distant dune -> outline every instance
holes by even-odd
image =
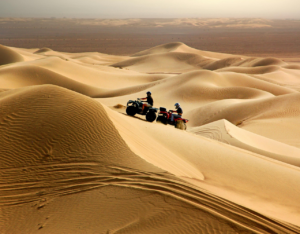
[[[0,60],[0,66],[3,65],[12,63],[19,62],[23,61],[23,57],[21,55],[10,49],[9,48],[2,45],[0,45],[0,55],[1,53]]]
[[[113,64],[114,67],[125,68],[141,72],[164,72],[168,71],[179,72],[185,72],[202,68],[209,70],[216,70],[228,67],[249,67],[254,68],[252,67],[278,66],[288,65],[279,59],[275,58],[249,58],[240,56],[236,56],[196,50],[181,43],[171,43],[159,46],[153,48],[133,55],[133,58]]]
[[[35,53],[40,54],[38,53],[43,53],[53,51],[51,49],[44,47],[45,48],[38,49],[38,50],[33,53]]]
[[[300,48],[298,42],[300,35],[300,21],[293,19],[235,18],[185,18],[161,19],[157,18],[111,19],[89,18],[0,18],[0,44],[15,47],[31,49],[35,48],[34,52],[38,54],[45,53],[50,50],[63,52],[80,53],[91,64],[91,54],[97,52],[114,55],[123,55],[142,54],[148,50],[156,50],[158,45],[167,44],[171,47],[181,42],[199,50],[225,54],[222,58],[229,58],[226,54],[245,55],[253,57],[278,58],[299,62]],[[186,53],[198,53],[195,49]],[[179,46],[179,51],[183,46]],[[166,52],[171,52],[166,48]],[[89,55],[85,56],[88,51]]]
[[[298,65],[276,58],[259,58],[197,50],[180,42],[174,42],[156,46],[129,56],[119,56],[93,52],[79,53],[65,53],[46,48],[36,48],[28,49],[0,46],[0,230],[5,233],[212,233],[300,233],[299,204],[300,184],[300,106],[300,69]],[[147,122],[144,116],[128,116],[125,110],[127,101],[146,96],[146,91],[151,91],[154,99],[154,106],[174,109],[174,103],[179,101],[183,109],[183,116],[189,120],[186,132],[157,122]],[[164,22],[170,24],[213,25],[217,20],[204,20],[182,19]],[[94,21],[94,23],[122,25],[140,23],[145,20]],[[242,20],[223,19],[221,23],[227,27],[241,24]],[[270,20],[246,20],[251,25],[272,25]]]
[[[216,28],[220,27],[231,28],[268,28],[274,26],[274,21],[266,19],[249,18],[249,19],[243,18],[239,19],[233,18],[217,18],[213,19],[207,18],[177,18],[175,19],[93,19],[91,20],[87,19],[78,23],[85,25],[91,25],[106,26],[115,27],[124,26],[131,27],[135,26],[160,27],[170,26],[177,27],[200,27]]]

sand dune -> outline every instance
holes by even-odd
[[[115,112],[107,111],[113,122],[123,138],[132,150],[146,160],[152,163],[156,162],[169,168],[178,168],[174,161],[178,163],[183,159],[192,166],[186,167],[189,175],[179,177],[214,194],[221,195],[228,200],[236,202],[252,210],[283,220],[289,220],[289,222],[298,223],[298,217],[294,215],[297,209],[298,196],[294,186],[299,177],[297,176],[299,168],[267,157],[225,144],[172,128],[158,124],[151,124],[132,118],[126,118],[126,116],[115,116]],[[199,177],[190,177],[196,168],[205,178]],[[164,156],[167,149],[177,156]],[[290,198],[290,205],[287,204],[286,195]],[[148,152],[156,152],[152,155]],[[277,181],[274,185],[271,181]],[[149,136],[153,139],[148,140]],[[145,153],[144,149],[148,149]],[[280,204],[285,204],[284,207]],[[283,174],[279,173],[280,170]]]
[[[300,167],[300,153],[299,148],[288,146],[290,145],[283,144],[250,132],[241,129],[232,124],[225,119],[214,122],[198,127],[193,128],[189,131],[199,135],[204,136],[231,145],[262,155],[296,166]]]
[[[127,58],[128,57],[120,56],[116,56],[103,54],[97,53],[81,53],[77,55],[76,54],[72,54],[69,58],[77,60],[83,63],[97,65],[107,65],[121,61]]]
[[[14,51],[9,48],[2,45],[0,45],[0,55],[1,53],[0,60],[0,66],[3,65],[12,63],[19,62],[23,61],[23,59],[21,55]]]
[[[240,101],[242,100],[223,100],[209,104],[208,104],[197,109],[192,110],[186,114],[186,117],[190,119],[190,127],[195,126],[199,126],[219,120],[225,119],[238,126],[244,129],[263,136],[294,146],[298,147],[300,146],[300,142],[298,138],[299,128],[298,129],[299,123],[299,93],[285,95],[262,99]]]
[[[198,120],[198,115],[202,115],[202,111],[206,112],[204,108],[195,115],[191,116],[187,112],[207,104],[208,108],[214,101],[226,99],[230,101],[239,100],[246,100],[259,99],[294,93],[298,93],[295,90],[283,87],[245,75],[233,73],[219,73],[208,71],[196,71],[194,72],[190,72],[164,79],[155,83],[151,90],[155,99],[155,106],[159,107],[162,106],[172,110],[175,102],[180,102],[184,107],[184,111],[188,114],[187,117],[191,119],[190,126],[194,126],[194,118]],[[145,96],[145,91],[140,91],[140,92],[121,97],[109,98],[101,99],[101,102],[109,106],[113,106],[119,103],[126,103],[127,100]],[[219,111],[219,109],[213,111]]]
[[[122,70],[109,67],[88,65],[79,63],[75,60],[75,62],[66,61],[56,56],[47,57],[36,60],[13,64],[0,69],[1,88],[6,89],[11,89],[31,85],[52,84],[67,88],[91,97],[109,97],[128,94],[153,86],[152,82],[153,82],[163,79],[168,75],[152,75],[142,74],[130,71]]]
[[[39,49],[33,53],[40,54],[38,53],[43,53],[53,51],[49,48],[44,47],[44,48]]]
[[[30,61],[10,66],[11,68],[15,68],[22,65],[33,65],[37,67],[44,68],[48,70],[82,83],[103,88],[122,88],[133,85],[149,83],[153,81],[159,80],[168,76],[164,75],[152,75],[142,74],[130,71],[117,69],[109,67],[101,66],[88,65],[79,63],[78,65],[77,61],[72,62],[63,60],[55,56],[51,57],[48,57],[34,61]]]
[[[229,67],[217,70],[219,72],[233,72],[237,73],[248,74],[254,77],[255,78],[286,87],[299,91],[299,87],[300,81],[299,77],[300,75],[300,70],[297,65],[287,65],[283,66],[271,65],[270,66],[252,67]]]
[[[255,67],[228,67],[219,69],[218,72],[231,72],[247,74],[263,74],[268,73],[275,72],[281,69],[281,67],[280,66],[272,65],[267,65],[269,66]]]
[[[149,27],[180,27],[202,28],[265,28],[274,27],[274,20],[261,19],[253,18],[242,18],[238,19],[234,18],[207,18],[176,18],[174,19],[86,19],[83,21],[76,22],[79,24],[86,25],[94,25],[116,27],[121,27],[119,26],[128,27],[142,27],[140,26]],[[71,19],[65,19],[67,21]]]
[[[284,66],[288,64],[277,58],[249,58],[242,56],[236,56],[225,54],[221,54],[196,50],[181,43],[169,43],[146,50],[133,55],[132,58],[113,64],[114,67],[126,68],[141,72],[185,72],[198,69],[216,70],[232,66],[241,69],[244,67],[251,67],[251,68],[271,66]],[[257,68],[255,71],[258,72]]]
[[[238,62],[242,60],[242,58],[240,57],[228,57],[230,58],[221,59],[217,61],[211,63],[203,67],[204,69],[211,70],[215,70],[230,66],[237,63]]]
[[[248,67],[259,67],[263,66],[278,65],[280,66],[287,65],[286,63],[279,59],[275,58],[249,58],[242,61],[238,62],[234,64],[235,66]]]
[[[187,49],[190,49],[187,46],[182,43],[178,42],[173,42],[175,43],[169,43],[162,45],[157,46],[146,50],[144,51],[139,52],[131,56],[133,57],[137,57],[147,55],[164,53],[171,52],[188,52]]]
[[[201,125],[215,121],[221,119],[226,119],[235,125],[244,124],[248,121],[262,119],[283,118],[296,117],[300,114],[300,109],[297,103],[300,97],[299,93],[293,93],[295,94],[290,94],[253,100],[223,100],[207,105],[203,106],[198,109],[193,110],[188,114],[191,118],[193,117],[198,120],[192,121],[193,125]],[[220,105],[222,107],[220,110]],[[199,115],[196,114],[197,111]]]
[[[170,43],[152,48],[148,50],[143,51],[136,54],[132,55],[133,58],[128,59],[112,65],[113,67],[126,68],[137,71],[142,72],[185,72],[198,69],[198,70],[204,68],[204,69],[213,70],[219,69],[236,64],[242,60],[242,57],[216,53],[196,50],[181,43]]]
[[[166,73],[167,72],[185,72],[193,70],[200,69],[207,64],[212,62],[211,60],[199,55],[194,54],[190,53],[174,52],[169,52],[167,53],[162,53],[150,55],[141,56],[136,58],[132,58],[112,65],[113,67],[124,68],[130,69],[135,71],[147,73],[156,72]]]
[[[207,51],[198,50],[188,46],[183,43],[179,42],[175,42],[171,43],[168,43],[161,45],[156,46],[152,48],[142,51],[131,56],[133,57],[137,57],[141,56],[158,54],[171,52],[190,53],[196,54],[201,56],[208,57],[214,59],[220,59],[227,58],[232,55]]]
[[[291,69],[295,69],[300,70],[300,65],[294,64],[291,64],[284,66],[284,68]]]
[[[47,85],[42,86],[32,86],[0,93],[2,111],[1,138],[4,144],[1,148],[2,152],[1,163],[2,168],[41,166],[40,163],[46,164],[51,163],[55,164],[60,163],[93,161],[104,162],[117,159],[123,166],[128,166],[141,169],[138,163],[143,163],[142,160],[132,154],[114,128],[111,122],[106,116],[104,111],[101,105],[89,98],[79,94],[57,86]],[[137,162],[137,166],[132,165],[131,157],[136,158]],[[117,148],[108,142],[115,141]],[[128,163],[123,164],[121,160],[128,160]],[[104,152],[109,151],[110,157]],[[60,128],[62,134],[57,134]],[[72,113],[76,110],[76,116]],[[14,157],[19,154],[19,158]],[[148,168],[153,168],[150,164]],[[18,102],[14,101],[18,98]],[[124,156],[119,152],[123,152]]]
[[[297,65],[274,58],[254,58],[197,50],[179,42],[160,45],[130,56],[118,56],[96,53],[62,53],[47,48],[29,49],[0,46],[0,230],[5,233],[212,233],[300,233],[299,204],[300,163],[299,116],[299,84],[300,70]],[[145,121],[144,116],[126,116],[125,107],[127,100],[144,97],[147,90],[152,91],[155,107],[163,106],[172,110],[175,102],[181,102],[185,117],[189,119],[187,131],[179,130],[170,125]],[[243,20],[221,20],[223,25],[244,24]],[[183,19],[175,23],[197,25],[201,22],[190,19]],[[267,21],[246,21],[250,24],[267,24]],[[213,25],[217,20],[207,20],[206,24]],[[121,21],[113,23],[121,25],[125,22]]]
[[[81,80],[77,81],[75,77],[71,79],[67,77],[56,73],[44,68],[31,65],[26,66],[10,67],[6,67],[0,70],[0,80],[2,89],[12,89],[26,86],[46,84],[51,84],[60,86],[94,98],[101,98],[113,97],[121,95],[127,95],[142,90],[152,87],[156,83],[150,84],[145,84],[116,89],[109,89],[99,88],[103,82],[95,82],[95,86],[90,85],[85,83],[91,83],[89,82],[85,82]],[[97,83],[101,83],[98,86]]]
[[[80,83],[68,78],[50,71],[46,69],[35,66],[29,66],[18,66],[17,68],[13,67],[7,67],[0,70],[1,88],[8,89],[12,89],[27,86],[45,84],[54,84],[60,86],[88,95],[93,96],[97,89],[91,86]]]
[[[6,143],[1,148],[1,178],[2,210],[5,215],[5,222],[1,224],[1,230],[8,232],[42,232],[47,233],[60,231],[72,232],[85,227],[85,231],[97,232],[116,231],[126,233],[144,233],[179,231],[188,233],[192,231],[201,232],[265,232],[276,231],[296,233],[298,228],[257,214],[235,204],[216,197],[195,187],[148,163],[133,153],[124,142],[101,105],[91,99],[62,88],[46,85],[8,91],[1,94],[1,106],[4,106],[1,127],[1,140]],[[92,219],[84,212],[91,212],[96,214]],[[30,215],[30,220],[25,221],[22,217]],[[19,225],[12,225],[17,219]],[[18,103],[13,102],[18,97]],[[238,209],[240,215],[235,215]],[[86,227],[86,222],[91,223]],[[201,223],[197,222],[201,218]]]

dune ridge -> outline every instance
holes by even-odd
[[[44,48],[38,49],[38,50],[34,52],[36,54],[48,52],[53,51],[49,48],[43,47]]]
[[[244,130],[237,127],[226,120],[221,120],[197,127],[191,129],[190,132],[226,143],[246,150],[278,160],[296,166],[300,167],[300,152],[298,148],[283,144],[261,136]]]
[[[248,67],[252,68],[270,66],[286,66],[287,64],[281,60],[276,58],[251,58],[243,56],[237,56],[197,50],[190,47],[182,43],[176,42],[178,43],[170,43],[158,46],[135,54],[130,58],[124,61],[119,62],[111,65],[114,67],[126,68],[141,72],[164,72],[172,70],[174,72],[185,72],[197,69],[216,70],[228,67]]]
[[[23,57],[21,55],[7,47],[2,45],[0,45],[0,55],[1,53],[0,62],[0,66],[3,65],[24,61]]]

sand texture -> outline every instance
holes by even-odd
[[[125,57],[94,52],[78,53],[58,52],[47,47],[28,49],[0,46],[0,233],[105,233],[109,234],[134,233],[283,233],[300,233],[300,93],[300,65],[273,57],[261,58],[227,54],[198,50],[179,42],[160,45]],[[143,97],[148,89],[152,92],[155,107],[174,109],[174,102],[180,102],[188,122],[186,132],[157,122],[147,122],[144,116],[138,115],[130,117],[125,112],[127,100]],[[249,27],[257,25],[268,25],[270,21],[253,21]],[[122,25],[121,21],[101,21],[101,25],[111,23]],[[199,24],[202,22],[189,20],[188,24]]]

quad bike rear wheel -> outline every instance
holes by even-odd
[[[175,124],[175,128],[181,129],[182,130],[186,130],[186,125],[184,121],[182,120],[177,120]]]
[[[146,120],[150,122],[152,122],[156,120],[156,113],[152,111],[149,111],[146,115]]]
[[[160,115],[161,116],[158,116],[156,121],[159,122],[163,123],[164,125],[166,121],[165,117]]]
[[[137,111],[136,107],[132,106],[128,106],[126,109],[126,113],[131,116],[134,116],[137,112]]]
[[[160,122],[166,125],[167,123],[167,117],[165,115],[161,115],[159,116],[158,116],[156,121],[159,122]]]

